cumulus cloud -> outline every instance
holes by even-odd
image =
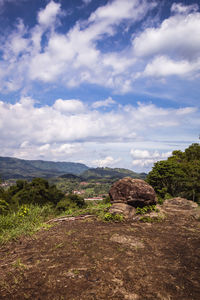
[[[97,101],[92,104],[92,107],[95,108],[104,107],[108,107],[112,105],[116,104],[116,101],[114,100],[110,97],[109,97],[105,100]]]
[[[177,61],[171,59],[165,56],[158,56],[151,62],[146,66],[144,71],[142,75],[145,76],[161,77],[165,77],[173,75],[183,76],[187,76],[196,72],[194,71],[199,71],[200,69],[200,59],[199,59],[193,63],[188,62],[187,60]]]
[[[88,104],[84,104],[81,100],[72,99],[67,100],[59,99],[51,106],[38,106],[37,101],[30,98],[24,97],[14,104],[7,103],[0,101],[0,129],[1,133],[0,137],[1,153],[23,157],[31,156],[36,157],[45,156],[52,159],[68,157],[73,154],[80,152],[86,143],[93,143],[94,152],[100,145],[113,144],[113,148],[117,147],[117,143],[125,144],[143,142],[150,140],[166,140],[170,139],[173,132],[173,138],[179,140],[181,136],[188,136],[190,132],[198,130],[200,123],[200,117],[197,108],[191,107],[184,107],[176,109],[158,107],[153,104],[146,104],[138,102],[136,106],[130,105],[115,106],[112,110],[102,111]],[[157,152],[153,153],[132,151],[131,154],[136,159],[155,159],[159,158]],[[114,156],[108,153],[105,158]],[[90,161],[99,159],[95,157]],[[117,155],[114,157],[121,157],[121,155]],[[111,165],[111,159],[109,163]]]
[[[113,166],[118,164],[121,160],[120,158],[115,159],[111,156],[108,156],[102,159],[99,159],[92,161],[92,164],[99,167],[113,167]]]
[[[200,29],[200,13],[195,13],[187,15],[176,15],[169,18],[163,21],[161,25],[157,28],[148,28],[133,40],[133,48],[134,54],[140,57],[144,56],[161,55],[172,55],[176,58],[178,57],[184,59],[192,60],[199,57],[200,42],[200,38],[198,33]]]
[[[154,78],[176,76],[186,80],[198,78],[200,67],[200,15],[197,5],[184,6],[178,3],[173,4],[171,8],[172,15],[156,27],[148,27],[141,32],[133,33],[132,40],[132,45],[127,45],[121,52],[113,47],[104,53],[99,45],[104,40],[118,35],[119,26],[132,24],[143,19],[146,14],[156,6],[156,2],[133,0],[115,0],[97,8],[85,21],[78,21],[67,31],[57,31],[57,26],[61,17],[65,14],[60,4],[52,0],[45,7],[38,12],[37,19],[38,23],[30,29],[24,25],[22,20],[18,20],[16,27],[10,34],[1,38],[0,50],[3,54],[0,63],[0,78],[1,82],[0,91],[5,92],[18,90],[23,86],[27,86],[36,81],[59,84],[72,88],[84,83],[97,84],[112,89],[117,93],[126,93],[134,90],[137,80],[143,80],[147,77]],[[146,84],[142,84],[143,89]]]
[[[188,6],[181,4],[183,3],[173,3],[171,7],[171,12],[176,13],[183,14],[187,14],[189,13],[198,11],[198,4],[186,5]]]
[[[129,53],[125,53],[121,54],[116,52],[106,54],[101,52],[97,45],[98,41],[116,34],[118,26],[123,22],[129,22],[133,23],[143,18],[147,12],[155,6],[153,2],[134,0],[135,1],[123,0],[115,0],[96,9],[87,20],[81,22],[77,21],[75,25],[68,31],[63,33],[57,33],[56,28],[57,22],[64,13],[61,9],[61,5],[51,0],[45,8],[40,10],[37,17],[38,23],[32,28],[23,31],[16,30],[2,40],[0,49],[3,53],[2,69],[6,70],[0,76],[2,84],[0,88],[1,91],[16,90],[20,88],[25,82],[40,81],[49,83],[54,82],[72,87],[77,86],[84,82],[103,85],[113,89],[120,89],[126,92],[131,89],[130,81],[122,74],[134,64],[134,60]],[[43,44],[44,38],[47,43]],[[7,84],[9,77],[10,85]],[[11,48],[11,52],[7,51]]]
[[[54,104],[53,107],[55,110],[62,112],[60,113],[70,113],[68,114],[75,113],[77,114],[83,112],[85,109],[85,105],[79,100],[74,99],[70,100],[57,99]]]
[[[38,23],[41,25],[46,27],[51,26],[54,24],[56,19],[59,14],[61,14],[61,6],[60,4],[53,1],[50,1],[45,8],[45,9],[40,10],[40,12],[38,14]]]
[[[133,160],[132,161],[132,165],[134,166],[138,166],[142,168],[145,167],[152,167],[155,162],[158,161],[166,159],[171,155],[171,151],[169,152],[164,152],[162,153],[157,151],[151,152],[147,150],[133,149],[131,149],[130,153]]]

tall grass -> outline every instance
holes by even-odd
[[[31,235],[43,227],[48,227],[44,222],[52,216],[53,218],[56,214],[55,208],[49,205],[40,206],[36,205],[27,205],[25,206],[21,206],[17,212],[11,212],[6,215],[0,215],[0,244],[4,244],[10,240],[16,239],[24,235]]]
[[[80,208],[74,204],[66,210],[61,212],[54,207],[50,205],[45,205],[41,206],[37,205],[22,205],[17,212],[10,212],[5,215],[0,215],[0,245],[4,244],[11,240],[15,240],[22,236],[32,235],[40,229],[51,227],[44,222],[57,216],[63,216],[69,215],[76,216],[84,214],[91,214],[96,216],[102,220],[106,220],[107,212],[111,204],[109,203],[88,203],[82,208]]]

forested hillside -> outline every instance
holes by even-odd
[[[115,179],[113,180],[119,179],[125,177],[139,178],[143,179],[145,178],[147,174],[143,173],[137,173],[133,171],[127,169],[119,168],[110,168],[106,167],[108,168],[92,168],[85,171],[81,174],[82,177],[87,180],[110,180]]]
[[[19,178],[23,179],[30,179],[36,177],[40,177],[47,178],[61,175],[66,173],[70,173],[78,175],[89,168],[85,165],[80,163],[68,162],[55,162],[51,161],[33,160],[24,160],[16,158],[6,157],[0,157],[0,177],[3,179],[8,179],[12,178],[19,179]]]

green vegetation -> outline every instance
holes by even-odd
[[[77,209],[82,208],[86,205],[85,204],[84,198],[77,195],[71,194],[69,194],[64,198],[59,201],[56,207],[58,211],[65,211],[71,209]]]
[[[111,219],[107,213],[110,206],[109,199],[105,197],[105,202],[98,203],[90,203],[86,204],[83,198],[77,195],[72,194],[64,195],[61,191],[57,189],[55,185],[50,185],[47,180],[40,178],[34,178],[31,183],[24,180],[18,180],[15,185],[13,185],[6,190],[0,189],[0,244],[4,243],[12,239],[16,239],[23,235],[31,235],[41,228],[48,228],[48,227],[45,221],[51,218],[62,215],[70,215],[75,216],[88,214],[92,214],[102,220],[111,221]],[[116,216],[112,221],[117,221],[121,220],[121,216]]]
[[[163,221],[163,217],[161,217],[157,216],[157,217],[144,216],[140,218],[140,221],[146,223],[155,223]]]
[[[124,177],[140,178],[143,179],[146,177],[146,174],[144,173],[139,174],[127,169],[117,168],[109,168],[105,167],[107,168],[92,168],[87,170],[80,175],[86,180],[94,180],[102,182],[109,182],[113,183],[115,181]]]
[[[8,190],[4,191],[1,196],[9,205],[10,210],[11,209],[18,209],[21,205],[26,204],[34,204],[43,205],[47,203],[51,203],[51,204],[55,205],[65,196],[62,192],[57,189],[55,185],[49,185],[48,181],[44,179],[40,178],[36,178],[31,181],[33,182],[28,182],[25,180],[18,180],[15,185],[11,186]]]
[[[52,177],[59,176],[66,173],[70,173],[78,175],[89,168],[85,165],[80,163],[66,162],[57,162],[37,160],[24,160],[15,158],[7,157],[0,157],[0,165],[1,175],[2,179],[8,179],[12,178],[19,179],[31,179],[37,177],[48,178]]]
[[[136,173],[125,169],[95,168],[97,169],[89,169],[80,176],[70,174],[66,174],[48,181],[43,178],[35,178],[30,181],[20,179],[14,184],[8,185],[4,188],[0,185],[0,243],[4,243],[11,239],[15,239],[22,235],[32,234],[41,228],[48,228],[45,221],[51,218],[58,216],[68,215],[72,216],[87,215],[95,215],[99,220],[108,221],[123,221],[123,215],[109,213],[110,201],[108,192],[112,182],[125,176],[129,176],[136,177]],[[147,177],[148,183],[152,185],[157,193],[160,205],[164,201],[162,200],[172,197],[180,196],[200,203],[200,144],[193,144],[184,151],[174,151],[171,157],[164,161],[157,162]],[[154,205],[136,209],[136,214],[141,215],[140,220],[144,222],[158,222],[163,218],[159,216],[153,217],[145,216],[146,213],[159,211]],[[92,202],[86,203],[83,197],[71,192],[75,190],[80,191],[85,197],[98,196],[100,195],[105,199],[99,203]],[[43,161],[40,166],[46,168],[45,164]]]
[[[158,195],[162,198],[167,198],[180,196],[200,203],[200,144],[196,143],[190,146],[183,152],[179,150],[173,152],[171,157],[164,161],[160,161],[155,164],[152,170],[147,177],[147,182],[152,185]]]
[[[21,206],[17,212],[12,211],[4,215],[0,215],[0,244],[6,243],[8,241],[12,239],[16,239],[23,235],[30,235],[34,233],[38,230],[42,228],[47,228],[50,226],[44,223],[50,216],[55,216],[55,211],[51,205],[47,204],[42,206],[36,205],[32,205]]]
[[[122,222],[124,220],[124,216],[121,214],[112,214],[108,212],[106,212],[102,217],[103,220],[106,221],[111,222],[109,221],[118,222]]]
[[[136,208],[136,214],[141,214],[141,215],[155,211],[155,212],[159,212],[159,209],[156,208],[156,205],[153,205],[149,206],[145,206],[141,208],[139,207]]]

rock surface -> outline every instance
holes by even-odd
[[[113,214],[122,214],[125,218],[126,219],[133,218],[136,212],[136,209],[133,207],[127,204],[123,203],[112,203],[114,204],[110,207],[109,212]]]
[[[168,208],[169,210],[172,209],[172,210],[176,207],[178,207],[179,210],[193,210],[193,209],[198,207],[198,204],[192,201],[188,200],[184,198],[178,197],[170,199],[164,201],[163,206],[163,208],[167,210]]]
[[[139,179],[133,179],[129,177],[125,177],[125,178],[119,180],[113,184],[109,192],[110,197],[112,202],[115,203],[124,203],[130,205],[134,207],[142,207],[150,205],[156,204],[156,195],[154,189],[147,183],[143,180]]]

